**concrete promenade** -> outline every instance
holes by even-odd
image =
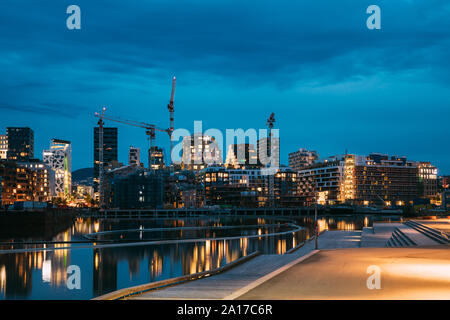
[[[318,299],[323,300],[368,299],[372,300],[385,299],[418,299],[422,300],[431,299],[450,299],[450,248],[446,246],[428,248],[378,248],[327,250],[322,251],[253,289],[238,297],[238,299],[249,300],[269,299],[278,300],[299,300]],[[370,290],[367,286],[368,274],[366,269],[370,266],[377,266],[381,269],[380,280],[380,290],[374,289]]]
[[[291,263],[299,260],[314,251],[314,241],[310,241],[292,254],[276,255],[261,255],[244,264],[218,275],[189,282],[159,290],[151,291],[141,295],[129,297],[128,299],[228,299],[231,295],[248,286],[271,273]],[[361,231],[327,231],[319,237],[320,241],[320,248],[355,248],[359,247]]]
[[[262,255],[221,274],[130,297],[127,299],[247,299],[251,300],[266,299],[443,299],[450,299],[450,246],[440,245],[417,231],[401,223],[376,223],[373,228],[365,228],[361,231],[327,231],[319,237],[319,251],[314,250],[314,241],[310,241],[293,253],[282,255]],[[417,244],[407,248],[385,248],[395,229],[399,229]],[[367,268],[373,264],[381,269],[381,290],[368,290],[366,283],[368,277]]]

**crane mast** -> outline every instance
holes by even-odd
[[[172,136],[174,129],[174,99],[176,82],[176,78],[174,75],[172,83],[171,97],[168,105],[168,109],[170,114],[170,126],[168,130],[169,137],[170,141],[170,167],[172,164],[172,153],[173,147]]]
[[[269,130],[269,136],[267,142],[267,157],[271,158],[270,164],[272,164],[272,130],[274,126],[275,120],[275,115],[276,114],[272,113],[267,121],[266,125],[268,126]],[[274,199],[274,178],[275,172],[269,172],[268,183],[269,199],[269,203],[271,207],[273,207],[275,202]],[[269,163],[270,162],[266,161],[266,167],[269,167]]]
[[[99,181],[98,185],[99,195],[99,207],[102,208],[104,207],[104,134],[103,130],[104,126],[104,122],[103,120],[106,109],[104,106],[101,112],[102,113],[95,113],[96,116],[100,118],[98,122],[99,128]]]

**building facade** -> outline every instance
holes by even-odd
[[[280,141],[279,137],[274,137],[270,138],[262,138],[258,140],[257,144],[258,154],[258,163],[261,167],[265,167],[280,168]]]
[[[164,152],[162,148],[155,146],[154,146],[149,149],[149,168],[155,170],[159,170],[165,168]]]
[[[416,198],[437,196],[436,168],[427,163],[416,162],[408,160],[404,157],[391,156],[373,153],[367,156],[361,156],[348,154],[329,158],[319,163],[314,164],[299,171],[299,182],[300,193],[304,195],[313,195],[316,188],[319,203],[325,205],[343,203],[368,206],[400,206],[413,203]]]
[[[24,167],[19,166],[16,162],[12,161],[0,161],[0,173],[2,188],[2,205],[11,205],[19,201],[33,201],[33,175],[32,171]]]
[[[7,135],[0,135],[0,160],[3,160],[7,159],[8,141]]]
[[[111,183],[111,207],[124,209],[147,208],[147,209],[162,208],[164,197],[164,187],[162,175],[158,174],[153,171],[141,171],[128,175],[115,177]]]
[[[38,159],[31,159],[26,162],[18,162],[19,167],[23,167],[29,170],[32,179],[31,184],[32,197],[32,201],[45,202],[50,202],[55,194],[55,171],[48,165]]]
[[[311,166],[319,159],[319,154],[315,151],[310,151],[306,149],[302,148],[297,151],[289,154],[289,167],[293,169],[295,171],[299,171],[304,168]]]
[[[106,168],[108,164],[114,161],[118,161],[118,128],[114,127],[103,127],[103,160],[104,168]],[[94,187],[94,191],[98,193],[99,173],[99,127],[94,127]]]
[[[140,153],[140,148],[135,148],[137,147],[130,146],[129,151],[128,160],[128,164],[131,165],[141,166]]]
[[[202,187],[205,206],[214,206],[218,205],[232,207],[291,207],[304,205],[305,197],[298,195],[298,184],[297,173],[288,168],[279,168],[271,175],[265,174],[264,169],[227,169],[223,167],[213,166],[202,170],[199,174],[199,183]]]
[[[26,161],[34,157],[34,133],[32,129],[27,127],[7,127],[7,140],[8,146],[7,151],[7,159],[13,161]]]
[[[182,156],[181,163],[183,169],[198,171],[203,169],[210,165],[223,164],[222,155],[218,145],[215,141],[214,137],[198,133],[191,136],[184,136],[182,143]]]
[[[247,143],[242,144],[230,144],[228,150],[226,158],[225,165],[230,168],[236,168],[234,169],[243,168],[259,168],[260,166],[258,163],[258,155],[254,145]]]
[[[72,187],[71,166],[72,156],[71,145],[70,141],[63,140],[57,139],[52,139],[50,145],[50,149],[43,151],[43,162],[46,164],[54,171],[55,175],[54,189],[53,194],[58,197],[65,198],[69,197],[71,193]]]

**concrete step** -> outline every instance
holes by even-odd
[[[404,223],[406,225],[414,229],[432,240],[440,244],[450,244],[450,240],[447,239],[438,231],[429,227],[423,225],[417,222],[411,220]]]
[[[413,246],[417,246],[417,244],[404,233],[400,228],[396,228],[396,229],[394,232],[399,239],[401,239],[402,242],[405,247]]]

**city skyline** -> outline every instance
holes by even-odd
[[[93,113],[106,106],[110,115],[153,123],[164,128],[169,126],[167,106],[170,95],[170,80],[173,75],[177,75],[178,85],[175,100],[175,128],[192,129],[194,120],[203,120],[205,129],[248,128],[265,128],[266,117],[273,111],[277,116],[275,127],[280,129],[281,164],[288,164],[288,154],[302,147],[313,150],[324,156],[344,153],[367,154],[374,152],[403,156],[420,161],[432,161],[443,175],[450,173],[450,152],[447,147],[450,90],[447,71],[449,62],[448,22],[446,1],[417,1],[413,6],[406,1],[393,4],[386,1],[377,1],[383,11],[383,28],[375,33],[365,27],[367,3],[355,4],[350,1],[295,4],[284,2],[257,7],[236,2],[210,3],[195,8],[195,2],[177,3],[175,11],[170,1],[147,4],[131,0],[125,8],[116,2],[99,2],[77,1],[82,9],[82,30],[70,31],[65,26],[65,3],[44,2],[39,4],[39,10],[23,10],[24,1],[8,1],[1,13],[2,56],[0,67],[7,76],[0,83],[4,90],[0,93],[1,127],[13,126],[30,127],[35,131],[35,149],[44,150],[52,137],[71,140],[73,148],[73,170],[93,166],[92,128],[97,124]],[[119,161],[126,163],[128,146],[133,145],[145,151],[148,147],[144,130],[119,125]],[[157,134],[157,145],[169,150],[168,135]],[[147,163],[147,154],[143,153],[142,162]],[[45,39],[36,37],[36,33],[45,34]],[[116,126],[109,121],[105,126]],[[171,21],[162,18],[171,15]]]

